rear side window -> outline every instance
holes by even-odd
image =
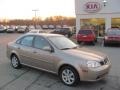
[[[79,34],[82,34],[87,35],[92,34],[92,31],[90,30],[81,30],[80,29]]]
[[[26,36],[22,38],[20,44],[26,46],[32,46],[33,41],[34,37],[35,36]]]

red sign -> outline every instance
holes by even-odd
[[[101,4],[97,2],[89,2],[84,5],[84,10],[89,13],[95,13],[99,11],[100,11],[101,7]]]

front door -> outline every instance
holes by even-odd
[[[56,58],[54,54],[54,52],[51,52],[45,49],[46,47],[47,49],[50,48],[51,50],[51,47],[47,40],[44,38],[40,36],[36,36],[34,40],[34,46],[33,44],[34,50],[34,54],[32,58],[33,58],[34,63],[35,67],[39,67],[39,68],[51,71],[55,72],[53,71],[55,71],[54,62]]]

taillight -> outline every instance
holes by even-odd
[[[105,36],[105,39],[108,39],[108,36]]]

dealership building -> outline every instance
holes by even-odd
[[[104,36],[105,32],[108,28],[113,28],[120,27],[120,0],[75,0],[75,4],[76,20],[76,26],[77,34],[80,29],[91,29],[95,30],[97,36],[100,37]]]

